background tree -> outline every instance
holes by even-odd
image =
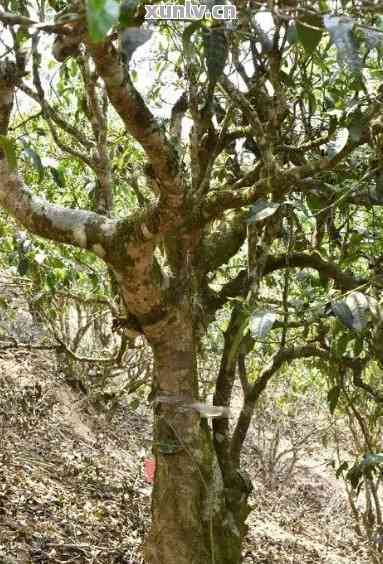
[[[258,398],[278,369],[296,359],[315,357],[322,366],[340,365],[355,385],[380,402],[380,391],[362,379],[371,362],[381,362],[380,266],[381,186],[380,62],[382,37],[379,3],[257,2],[238,3],[236,22],[200,21],[182,23],[158,22],[153,35],[161,37],[155,85],[146,100],[134,86],[149,60],[134,70],[131,59],[134,48],[144,44],[150,35],[143,26],[144,6],[134,2],[100,1],[27,4],[18,0],[2,3],[4,55],[0,63],[0,205],[32,234],[86,251],[86,265],[95,262],[94,272],[124,315],[118,322],[144,336],[152,351],[154,362],[152,390],[156,471],[152,502],[152,529],[146,544],[147,563],[239,563],[251,485],[240,467],[240,455]],[[204,336],[222,308],[231,314],[225,329],[220,366],[214,384],[213,407],[201,401],[199,390],[199,356],[204,347]],[[245,403],[232,428],[227,415],[236,374],[241,381]],[[39,111],[25,122],[18,120],[15,99],[21,92],[37,103]],[[162,107],[168,91],[176,98],[169,117],[159,119],[149,107],[151,100]],[[48,180],[40,151],[56,152],[57,162],[48,166],[52,178]],[[334,409],[343,388],[335,381],[329,393],[330,408]],[[49,95],[50,73],[57,70],[53,58],[59,63],[59,78],[52,84],[58,96]],[[190,123],[188,139],[181,126]]]

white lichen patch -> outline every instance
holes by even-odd
[[[105,222],[101,224],[101,229],[106,237],[113,237],[116,231],[116,221],[110,220],[106,220]]]
[[[46,213],[46,206],[44,206],[44,201],[39,198],[31,196],[28,194],[29,195],[25,195],[26,201],[29,196],[29,203],[31,207],[32,213],[36,214],[37,215],[45,215]]]
[[[53,205],[40,198],[33,197],[30,204],[33,213],[44,216],[51,222],[53,227],[61,231],[76,233],[76,242],[78,236],[81,241],[84,241],[85,229],[85,225],[89,218],[90,214],[89,212],[82,210],[74,210],[62,208]]]
[[[72,230],[74,240],[75,240],[80,247],[85,248],[86,248],[87,244],[87,238],[85,229],[84,225],[79,225]]]
[[[153,238],[153,234],[150,231],[146,225],[147,224],[143,224],[145,223],[141,224],[141,230],[143,235],[146,240],[149,240]]]
[[[92,247],[93,252],[99,257],[102,258],[106,255],[106,251],[105,250],[102,246],[101,244],[94,244]]]
[[[162,289],[166,290],[167,289],[170,287],[170,280],[169,276],[165,273],[163,273],[162,283],[161,285]]]

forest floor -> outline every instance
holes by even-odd
[[[141,564],[142,542],[149,523],[151,484],[145,482],[144,461],[150,455],[151,411],[144,402],[133,410],[128,402],[121,401],[114,413],[97,410],[84,395],[71,389],[57,372],[52,351],[5,348],[0,341],[0,564],[33,563],[118,563]],[[334,478],[333,471],[319,455],[319,451],[302,460],[288,481],[280,486],[265,487],[250,448],[245,454],[245,464],[255,487],[251,502],[255,508],[249,518],[249,531],[244,551],[244,563],[249,564],[297,563],[360,564],[367,563],[361,543],[354,533],[342,484]],[[21,330],[33,322],[23,320]]]

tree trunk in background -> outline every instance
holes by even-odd
[[[167,324],[167,329],[152,345],[155,362],[154,436],[154,452],[156,459],[156,471],[152,499],[152,528],[145,547],[145,564],[239,564],[241,560],[241,534],[245,524],[236,522],[238,518],[231,510],[232,500],[228,503],[226,496],[232,496],[234,491],[228,492],[224,490],[222,477],[217,461],[209,427],[206,419],[201,419],[199,411],[179,405],[198,401],[198,387],[196,353],[196,346],[190,310],[178,311]],[[242,512],[242,522],[247,516],[248,512]]]

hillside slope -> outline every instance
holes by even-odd
[[[97,411],[84,395],[73,391],[56,371],[53,351],[6,348],[4,340],[0,346],[0,564],[33,563],[142,563],[141,550],[145,530],[149,525],[150,487],[144,480],[144,459],[150,455],[151,416],[149,407],[143,404],[133,409],[124,400],[115,412]],[[304,460],[291,480],[279,489],[264,488],[249,448],[244,460],[255,486],[252,501],[254,510],[249,519],[250,529],[244,553],[245,564],[299,563],[365,564],[362,548],[352,529],[341,484],[332,477],[324,461],[314,455],[312,459]],[[33,323],[18,303],[24,318],[18,331],[33,327]],[[23,342],[35,340],[35,335],[24,336]],[[12,322],[8,328],[11,332],[15,330]]]

